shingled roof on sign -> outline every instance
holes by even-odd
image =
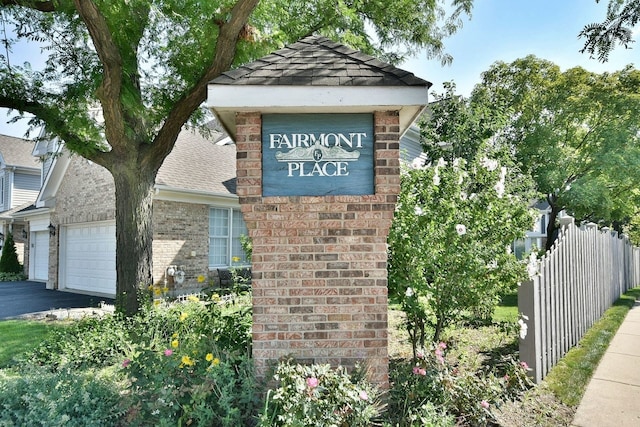
[[[373,57],[332,41],[325,37],[312,35],[251,63],[225,73],[213,80],[211,84],[228,85],[261,85],[341,86],[432,86],[429,82],[417,77],[412,73],[381,61]]]
[[[236,124],[236,114],[241,111],[258,111],[264,114],[292,113],[299,114],[338,113],[372,113],[376,111],[398,111],[400,118],[400,134],[404,132],[426,107],[430,83],[409,72],[383,62],[371,56],[334,42],[327,38],[313,35],[304,38],[258,60],[224,73],[209,83],[207,104],[218,118],[231,138],[235,138]]]

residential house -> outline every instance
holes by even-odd
[[[27,237],[24,233],[24,221],[13,217],[14,213],[32,204],[36,199],[41,183],[41,166],[37,157],[32,156],[33,142],[28,140],[4,135],[0,135],[0,248],[3,244],[6,233],[12,232],[17,250],[19,261],[24,262],[25,244]]]
[[[153,219],[154,231],[153,251],[154,255],[153,282],[168,286],[173,292],[202,287],[197,278],[202,275],[217,276],[218,269],[228,269],[237,256],[241,260],[234,264],[243,264],[244,257],[239,239],[241,235],[246,233],[235,193],[235,147],[220,129],[213,129],[211,137],[207,139],[195,132],[186,130],[181,133],[172,152],[166,159],[157,176],[155,188]],[[115,293],[115,194],[112,176],[103,168],[77,155],[72,155],[60,144],[50,143],[43,167],[48,171],[34,205],[15,213],[13,217],[27,222],[31,248],[26,267],[30,280],[45,281],[48,288],[114,297]],[[36,152],[41,155],[46,146],[38,146]]]

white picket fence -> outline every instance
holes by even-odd
[[[529,264],[531,281],[523,282],[518,291],[518,306],[520,314],[520,360],[527,363],[531,370],[532,377],[538,384],[567,352],[576,345],[584,334],[623,293],[640,284],[640,248],[632,246],[625,236],[618,237],[617,232],[604,228],[599,230],[594,223],[576,227],[572,217],[563,217],[561,221],[561,230],[553,247],[542,259]]]

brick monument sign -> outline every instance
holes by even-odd
[[[407,72],[319,36],[309,36],[259,60],[226,73],[210,83],[208,103],[237,144],[237,194],[253,246],[252,261],[253,282],[253,356],[258,374],[264,374],[272,361],[291,356],[303,363],[326,363],[351,367],[357,362],[366,362],[371,380],[384,386],[388,383],[387,322],[387,237],[400,187],[399,138],[425,108],[429,83]]]

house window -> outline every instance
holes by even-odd
[[[227,267],[232,265],[240,265],[247,264],[246,257],[242,249],[240,241],[240,237],[247,234],[247,230],[241,214],[239,210],[230,208],[210,208],[209,219],[209,267]]]

